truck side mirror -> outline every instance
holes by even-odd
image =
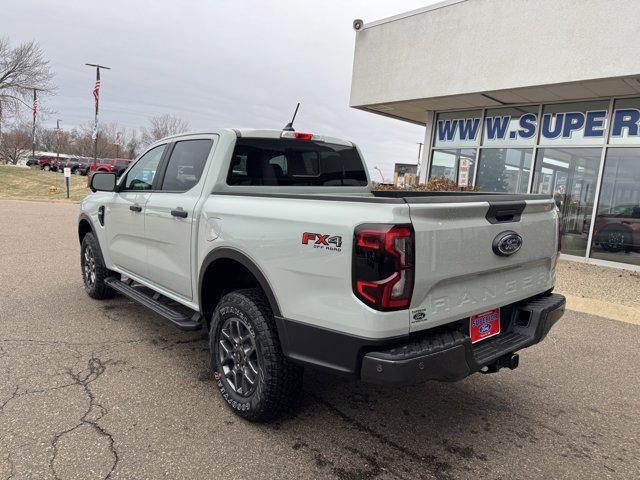
[[[96,172],[91,175],[90,188],[92,192],[101,191],[111,192],[115,191],[116,183],[117,178],[115,173],[105,172]]]

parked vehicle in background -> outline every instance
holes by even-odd
[[[119,177],[128,167],[131,164],[132,160],[123,158],[105,159],[98,159],[95,167],[95,171],[100,172],[114,172]],[[94,171],[94,166],[92,161],[90,164],[89,171],[92,172]]]
[[[294,131],[221,129],[209,133],[172,136],[153,144],[118,181],[114,173],[95,173],[91,178],[92,192],[82,203],[78,227],[85,292],[100,300],[119,292],[157,312],[182,329],[207,329],[213,377],[224,400],[235,413],[251,420],[263,420],[289,406],[301,388],[304,365],[385,385],[411,384],[429,380],[456,381],[476,372],[490,373],[518,367],[518,351],[540,342],[564,313],[565,297],[552,293],[559,245],[558,211],[551,196],[448,192],[374,191],[358,148],[350,141]]]
[[[620,205],[614,208],[611,213],[599,213],[596,218],[593,236],[595,244],[601,246],[605,251],[612,252],[628,252],[640,250],[640,205],[634,204],[629,205]],[[585,227],[588,231],[590,219],[585,220]]]
[[[40,169],[46,171],[57,171],[58,168],[55,157],[54,158],[46,157],[38,157],[37,159]]]
[[[57,162],[57,167],[59,171],[63,172],[64,168],[70,168],[73,175],[87,175],[89,168],[90,163],[92,159],[85,157],[71,157],[65,160],[61,160]]]

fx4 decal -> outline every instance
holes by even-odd
[[[342,241],[342,237],[328,234],[325,235],[323,234],[308,232],[304,232],[302,235],[302,244],[307,245],[311,245],[315,248],[319,249],[323,249],[333,251],[341,251]]]

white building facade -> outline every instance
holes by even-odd
[[[478,187],[481,191],[553,194],[561,212],[563,232],[562,252],[567,258],[640,270],[640,57],[636,41],[640,32],[640,2],[633,0],[453,0],[364,25],[357,31],[351,97],[353,107],[425,126],[425,143],[420,180],[442,176]]]

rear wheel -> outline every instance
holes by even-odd
[[[301,389],[303,369],[287,360],[282,353],[272,313],[268,303],[260,289],[245,289],[232,292],[224,296],[217,306],[212,319],[209,336],[211,361],[214,379],[221,394],[229,406],[237,415],[252,421],[262,421],[269,420],[288,408],[294,403]]]
[[[107,277],[116,275],[116,273],[107,269],[101,254],[97,240],[93,233],[89,232],[84,236],[81,247],[81,260],[82,276],[85,290],[90,297],[97,299],[106,299],[115,296],[115,291],[108,286],[104,281]]]
[[[52,168],[48,165],[45,165],[43,168],[44,171],[50,171],[51,169]]]
[[[609,228],[600,234],[600,242],[605,250],[612,252],[618,252],[630,249],[631,245],[631,236],[627,229],[617,227]]]

